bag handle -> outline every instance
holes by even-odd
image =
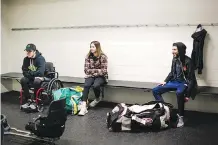
[[[150,101],[150,102],[142,104],[143,105],[150,105],[160,103],[165,105],[171,108],[175,107],[172,105],[172,104],[161,101]]]

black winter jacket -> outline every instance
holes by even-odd
[[[202,74],[203,64],[203,52],[204,42],[207,32],[204,28],[203,30],[202,30],[198,32],[193,33],[191,37],[194,39],[193,44],[193,48],[192,52],[191,57],[193,61],[194,70],[197,70],[198,68],[198,74]]]
[[[179,57],[177,58],[179,61],[181,70],[183,71],[184,75],[181,75],[181,77],[184,77],[179,79],[183,80],[181,79],[185,80],[188,86],[186,93],[187,98],[188,97],[192,97],[192,99],[194,99],[197,93],[197,83],[194,70],[193,65],[191,58],[185,55],[186,51],[186,46],[182,43],[179,42],[174,44],[177,46],[179,53]],[[175,63],[175,59],[173,59],[172,63],[171,70],[166,79],[165,78],[165,82],[167,82],[175,80],[176,77],[175,76],[176,69],[174,63]]]

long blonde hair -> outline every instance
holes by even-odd
[[[93,44],[94,44],[96,48],[96,52],[98,58],[99,57],[103,54],[104,54],[101,48],[100,42],[96,41],[92,41],[90,44],[90,48],[92,43]],[[87,57],[89,57],[91,53],[91,49],[87,55]]]

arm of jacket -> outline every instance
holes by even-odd
[[[186,78],[187,80],[187,84],[188,86],[186,94],[187,92],[187,97],[195,97],[196,94],[195,94],[197,90],[196,91],[197,82],[195,76],[194,68],[193,67],[193,63],[191,59],[189,59],[187,63],[187,68],[188,74]]]
[[[43,77],[45,72],[45,60],[43,56],[42,58],[38,59],[36,63],[37,65],[37,70],[33,72],[31,72],[32,76],[35,77]]]
[[[23,60],[22,70],[23,76],[27,78],[31,78],[31,74],[28,72],[30,72],[28,68],[27,62],[25,61],[27,61],[26,56]]]
[[[172,61],[171,70],[170,72],[164,81],[167,82],[169,82],[173,77],[173,63]]]

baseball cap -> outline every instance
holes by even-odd
[[[36,51],[36,46],[33,44],[28,44],[26,47],[25,51]]]

